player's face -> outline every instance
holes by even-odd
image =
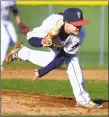
[[[79,34],[81,26],[75,26],[70,23],[66,22],[65,23],[64,29],[67,34],[75,34],[75,35]]]

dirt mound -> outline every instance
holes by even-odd
[[[90,109],[78,107],[75,107],[76,102],[74,98],[72,97],[57,96],[47,95],[35,93],[20,92],[16,91],[1,90],[1,114],[16,115],[50,115],[54,116],[59,115],[106,115],[107,117],[108,113],[108,101],[102,100],[103,99],[95,100],[93,101],[97,101],[96,102],[103,105],[103,108],[97,109]]]

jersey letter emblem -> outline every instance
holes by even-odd
[[[80,19],[81,14],[82,13],[78,12],[77,11],[78,19]]]

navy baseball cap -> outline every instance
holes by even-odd
[[[83,20],[83,15],[82,11],[78,8],[69,8],[64,11],[64,16],[63,20],[65,23],[65,21],[69,22],[73,25],[76,26],[80,26],[84,25],[89,24],[89,21],[84,19]]]

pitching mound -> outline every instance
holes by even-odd
[[[15,91],[1,90],[1,114],[12,115],[47,115],[51,116],[62,115],[108,115],[108,101],[102,100],[93,100],[96,102],[100,104],[103,104],[103,108],[99,109],[90,109],[78,107],[75,107],[76,102],[74,98],[72,97],[55,96],[32,93],[20,92]]]

